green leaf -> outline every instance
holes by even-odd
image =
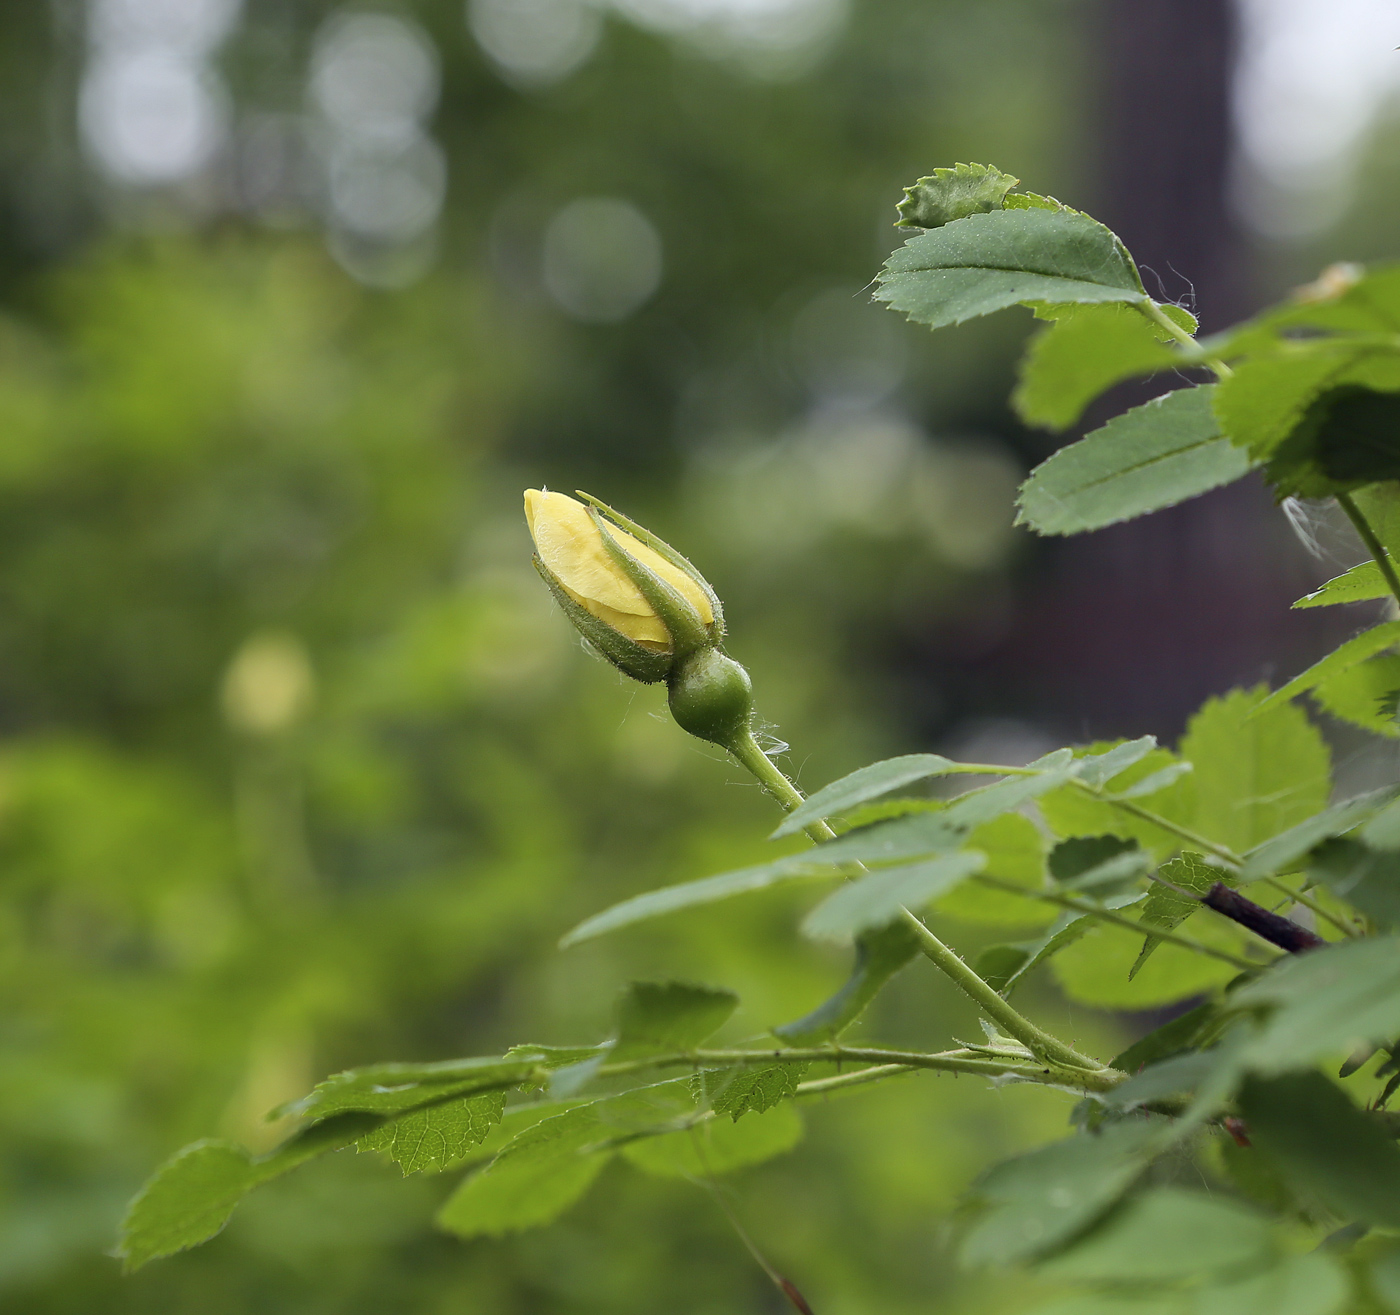
[[[768,1067],[750,1066],[699,1072],[691,1081],[691,1091],[698,1102],[709,1105],[717,1115],[727,1115],[736,1121],[749,1112],[763,1113],[795,1094],[808,1065],[794,1063],[773,1065]]]
[[[1272,455],[1264,473],[1278,496],[1321,497],[1400,477],[1400,448],[1393,436],[1400,419],[1400,357],[1394,361],[1394,378],[1382,379],[1386,392],[1361,383],[1340,383],[1315,396],[1297,425]]]
[[[1368,560],[1333,578],[1291,605],[1295,609],[1310,608],[1381,599],[1390,597],[1390,590],[1376,561]]]
[[[686,908],[703,905],[789,881],[811,879],[831,875],[828,870],[856,862],[879,865],[946,852],[959,846],[967,829],[1015,807],[1065,779],[1063,768],[1033,777],[1018,778],[960,796],[948,808],[901,817],[854,830],[810,850],[761,865],[647,893],[622,902],[578,925],[560,943],[565,947],[632,924]]]
[[[1281,343],[1276,353],[1255,357],[1236,364],[1233,375],[1220,383],[1214,391],[1214,407],[1221,429],[1233,443],[1247,450],[1256,461],[1268,460],[1301,421],[1308,406],[1319,393],[1336,383],[1368,355],[1368,349],[1342,341],[1326,339],[1302,343]]]
[[[1400,1228],[1400,1148],[1380,1123],[1357,1108],[1338,1086],[1318,1072],[1288,1074],[1268,1080],[1249,1078],[1237,1097],[1255,1147],[1273,1161],[1291,1187],[1342,1217],[1388,1228]]]
[[[1319,732],[1299,709],[1277,705],[1262,686],[1251,690],[1235,690],[1221,698],[1210,699],[1190,721],[1179,750],[1195,767],[1193,777],[1181,784],[1193,790],[1195,798],[1190,823],[1194,830],[1242,853],[1325,808],[1330,792],[1330,754]]]
[[[1195,1294],[1192,1315],[1338,1315],[1348,1300],[1350,1289],[1345,1273],[1337,1262],[1327,1255],[1315,1252],[1284,1257],[1266,1269],[1229,1282],[1210,1285]]]
[[[875,298],[935,329],[1022,303],[1147,302],[1135,264],[1109,229],[1075,211],[1032,209],[975,214],[913,237],[886,261]]]
[[[1354,501],[1393,560],[1400,561],[1400,484],[1392,482],[1358,490],[1352,496]]]
[[[1044,844],[1039,828],[1028,818],[1016,813],[1007,813],[969,832],[966,846],[988,856],[983,873],[1034,891],[1042,887],[1045,868]],[[935,907],[940,914],[976,923],[1018,927],[1046,925],[1056,917],[1056,911],[1046,904],[974,882],[965,882],[936,900]]]
[[[1360,832],[1360,839],[1371,848],[1386,851],[1400,851],[1400,804],[1392,800],[1365,823]]]
[[[1058,451],[1034,470],[1019,492],[1017,524],[1025,524],[1043,535],[1066,535],[1097,529],[1168,507],[1242,477],[1253,465],[1246,454],[1222,436],[1210,405],[1213,384],[1176,390],[1118,416],[1080,441]]]
[[[1310,694],[1320,708],[1333,716],[1361,727],[1369,732],[1391,738],[1400,737],[1400,725],[1396,719],[1397,697],[1400,693],[1400,655],[1385,653],[1362,661],[1319,682]]]
[[[955,887],[986,864],[986,855],[973,850],[964,851],[919,863],[881,869],[863,878],[840,887],[813,910],[804,921],[802,931],[811,938],[846,944],[861,932],[886,926],[901,916],[905,908],[918,908]]]
[[[226,1141],[206,1140],[187,1146],[157,1169],[128,1207],[116,1252],[128,1273],[153,1260],[202,1243],[221,1231],[244,1196],[254,1188],[322,1154],[348,1146],[372,1130],[380,1120],[369,1114],[344,1114],[302,1131],[267,1155],[256,1159],[242,1147]]]
[[[1348,1280],[1337,1262],[1318,1252],[1283,1257],[1262,1269],[1253,1266],[1244,1277],[1232,1277],[1179,1292],[1141,1291],[1084,1293],[1034,1309],[1033,1315],[1339,1315],[1349,1296]]]
[[[1157,747],[1156,737],[1148,735],[1134,740],[1121,742],[1102,752],[1090,753],[1075,762],[1075,775],[1080,781],[1096,789],[1106,786],[1129,768],[1140,762]]]
[[[1217,1006],[1211,1002],[1206,1002],[1163,1024],[1110,1060],[1110,1067],[1132,1074],[1143,1068],[1187,1050],[1196,1044],[1217,1013]]]
[[[1015,777],[958,795],[939,816],[945,826],[972,829],[1013,811],[1049,792],[1062,786],[1073,774],[1070,749],[1059,751],[1063,756],[1060,765],[1047,769],[1034,776]]]
[[[1155,881],[1150,888],[1139,918],[1144,925],[1170,931],[1175,930],[1200,908],[1199,902]],[[1223,870],[1206,862],[1204,856],[1191,851],[1185,851],[1180,857],[1162,866],[1158,874],[1173,885],[1203,896],[1218,882],[1224,880],[1230,884]],[[1149,935],[1128,975],[1130,980],[1135,977],[1149,957],[1161,943],[1159,938]]]
[[[612,1156],[612,1152],[596,1152],[589,1154],[578,1153],[555,1158],[519,1159],[501,1165],[493,1164],[467,1178],[446,1201],[435,1218],[438,1228],[464,1238],[483,1236],[497,1237],[551,1223],[584,1196]]]
[[[1386,929],[1400,928],[1400,854],[1393,852],[1379,852],[1360,842],[1345,838],[1336,838],[1324,842],[1313,855],[1309,868],[1310,876],[1372,920],[1377,925]]]
[[[1194,1191],[1164,1186],[1129,1202],[1100,1227],[1061,1254],[1038,1267],[1047,1278],[1085,1282],[1159,1284],[1206,1278],[1268,1261],[1274,1248],[1268,1220],[1251,1208]]]
[[[382,1151],[399,1166],[404,1176],[416,1173],[440,1171],[460,1161],[475,1147],[482,1143],[504,1114],[505,1092],[499,1091],[428,1106],[384,1122],[361,1138],[357,1144],[361,1151]]]
[[[774,1035],[793,1046],[815,1045],[834,1040],[862,1014],[885,984],[918,953],[918,943],[912,931],[901,921],[865,934],[856,942],[856,962],[851,976],[837,993],[811,1013],[799,1019],[772,1029]]]
[[[1246,883],[1274,873],[1294,871],[1302,859],[1319,844],[1328,838],[1345,834],[1373,816],[1393,800],[1400,791],[1400,787],[1392,786],[1372,791],[1328,808],[1305,819],[1246,854],[1240,880]]]
[[[1137,840],[1155,856],[1164,857],[1177,849],[1181,843],[1175,834],[1152,823],[1133,816],[1107,802],[1070,786],[1046,795],[1039,802],[1040,811],[1053,832],[1063,837],[1111,834]],[[1173,821],[1188,823],[1194,809],[1195,787],[1189,778],[1168,786],[1152,803],[1152,810]],[[1153,749],[1113,778],[1112,784],[1118,789],[1127,789],[1179,760],[1167,749]],[[1112,747],[1101,743],[1088,746],[1081,752],[1092,758]]]
[[[974,972],[996,990],[1004,993],[1030,959],[1030,951],[1025,944],[994,944],[981,950],[974,961]]]
[[[829,879],[835,874],[815,862],[813,854],[805,853],[774,862],[664,888],[629,898],[582,922],[561,939],[560,946],[564,948],[631,925],[692,907],[698,907],[791,881]]]
[[[485,1168],[465,1179],[440,1210],[436,1223],[446,1231],[465,1237],[484,1235],[496,1237],[551,1222],[584,1195],[613,1153],[611,1149],[598,1149],[611,1135],[599,1116],[599,1102],[572,1108],[533,1124],[514,1137]]]
[[[1008,997],[1012,990],[1029,972],[1084,935],[1093,924],[1089,915],[1066,912],[1057,919],[1044,936],[1016,947],[1022,953],[1021,961],[1008,975],[1004,975],[997,989]]]
[[[1012,396],[1013,407],[1024,422],[1061,431],[1077,421],[1086,406],[1104,390],[1126,379],[1180,367],[1181,359],[1162,330],[1131,306],[1110,304],[1037,307],[1037,317],[1054,321],[1035,336],[1021,362],[1017,387]],[[1174,307],[1164,307],[1189,333],[1195,332],[1195,319]]]
[[[347,1111],[363,1111],[390,1115],[478,1091],[506,1089],[530,1078],[540,1066],[534,1060],[486,1057],[423,1064],[386,1063],[343,1072],[320,1082],[307,1096],[273,1110],[272,1118],[293,1115],[317,1121]]]
[[[812,823],[835,815],[917,781],[963,770],[962,765],[936,754],[910,754],[870,764],[818,790],[788,816],[772,834],[773,839],[797,833]]]
[[[1400,642],[1400,621],[1388,621],[1368,629],[1347,642],[1272,693],[1257,706],[1256,714],[1276,705],[1285,702]]]
[[[1235,1010],[1274,1009],[1254,1034],[1244,1059],[1255,1072],[1268,1076],[1307,1066],[1364,1042],[1385,1042],[1400,1032],[1400,940],[1390,937],[1356,939],[1280,959],[1257,979],[1231,993],[1230,1004]]]
[[[738,1123],[718,1118],[705,1120],[685,1129],[627,1143],[621,1153],[634,1166],[653,1175],[672,1178],[703,1179],[757,1164],[789,1151],[800,1141],[804,1130],[801,1116],[789,1102]]]
[[[738,997],[733,992],[677,982],[654,983],[636,982],[628,986],[621,998],[617,1010],[617,1039],[611,1058],[620,1059],[694,1048],[706,1040],[726,1022],[738,1005]]]
[[[970,1194],[984,1209],[966,1235],[961,1250],[963,1262],[973,1266],[1014,1264],[1046,1255],[1092,1224],[1129,1188],[1145,1168],[1151,1141],[1158,1130],[1155,1121],[1145,1120],[1119,1123],[1044,1147],[993,1167],[974,1184]]]
[[[1058,843],[1051,851],[1047,864],[1050,875],[1059,886],[1072,889],[1089,888],[1118,882],[1125,875],[1134,878],[1142,875],[1148,865],[1136,841],[1113,835],[1071,837]]]
[[[1166,1098],[1194,1092],[1217,1069],[1218,1056],[1208,1051],[1192,1051],[1188,1050],[1147,1066],[1104,1098],[1106,1107],[1120,1111],[1128,1111]]]
[[[896,227],[932,229],[976,213],[984,213],[1000,209],[1006,194],[1021,181],[990,166],[960,163],[952,167],[936,168],[930,176],[921,178],[912,186],[904,189],[904,198],[897,207],[900,216]]]

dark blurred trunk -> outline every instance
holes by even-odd
[[[1243,314],[1242,244],[1226,203],[1231,144],[1230,87],[1237,41],[1235,8],[1231,0],[1102,0],[1100,25],[1103,78],[1101,98],[1103,201],[1098,215],[1120,234],[1141,265],[1151,294],[1177,301],[1195,289],[1206,328],[1219,328]]]
[[[1023,582],[1013,633],[999,649],[967,664],[950,701],[957,714],[1025,712],[1073,737],[1156,734],[1172,738],[1205,696],[1296,668],[1325,641],[1335,619],[1317,612],[1289,614],[1288,605],[1325,572],[1297,546],[1257,477],[1175,508],[1095,534],[1042,544],[1038,565]],[[1094,19],[1104,77],[1090,123],[1100,125],[1101,186],[1093,211],[1120,234],[1139,262],[1151,294],[1195,307],[1209,331],[1249,314],[1248,245],[1233,222],[1226,197],[1232,145],[1230,99],[1237,21],[1231,0],[1104,0]],[[1176,385],[1167,377],[1116,390],[1086,417],[1089,428]]]

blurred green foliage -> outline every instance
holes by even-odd
[[[434,1058],[604,1034],[611,995],[631,976],[699,977],[741,992],[748,1035],[808,1010],[845,975],[843,957],[797,944],[791,896],[762,898],[559,955],[553,941],[582,917],[629,893],[750,861],[774,820],[766,800],[655,714],[660,704],[582,654],[531,571],[518,498],[524,483],[584,484],[685,547],[729,600],[734,646],[809,783],[909,741],[896,685],[862,685],[882,648],[996,587],[1006,556],[1015,461],[989,442],[928,442],[920,423],[965,433],[998,423],[1014,324],[937,340],[884,320],[868,353],[861,284],[890,247],[897,187],[939,159],[996,157],[1064,192],[1079,175],[1074,93],[1085,19],[1073,5],[864,2],[823,61],[778,81],[611,18],[595,58],[559,86],[529,93],[506,85],[475,50],[456,3],[413,8],[443,57],[444,99],[433,125],[450,161],[440,263],[412,288],[362,288],[326,255],[319,233],[98,189],[62,128],[73,85],[83,35],[75,7],[5,13],[4,274],[9,313],[0,328],[0,1000],[0,1310],[20,1312],[727,1311],[776,1309],[776,1296],[703,1192],[610,1169],[585,1209],[538,1235],[468,1246],[431,1233],[430,1216],[452,1184],[344,1153],[254,1198],[213,1244],[123,1280],[107,1256],[123,1202],[158,1160],[192,1138],[217,1132],[263,1149],[285,1131],[262,1116],[324,1073],[367,1060]],[[928,1076],[811,1112],[805,1145],[741,1179],[735,1208],[822,1313],[997,1309],[997,1292],[965,1293],[940,1243],[941,1220],[976,1168],[1063,1125],[1067,1098]],[[559,316],[532,274],[541,227],[564,199],[599,193],[631,197],[661,232],[667,265],[658,297],[623,324],[586,327]],[[226,60],[239,105],[295,107],[321,4],[251,4]],[[976,1022],[924,964],[898,982],[872,1022],[888,1040],[943,1042]],[[828,405],[821,386],[850,356],[896,364],[897,404],[879,413]],[[995,34],[996,84],[971,53]]]

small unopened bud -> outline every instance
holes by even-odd
[[[255,735],[273,735],[289,728],[307,712],[314,696],[314,677],[305,649],[294,636],[268,633],[251,637],[240,648],[228,668],[221,691],[221,702],[226,719],[236,730]]]
[[[525,495],[526,517],[537,549],[536,566],[565,613],[595,649],[626,674],[646,684],[667,679],[676,665],[688,655],[718,643],[724,634],[722,611],[712,589],[693,566],[660,539],[590,497],[587,505],[566,495],[529,489]]]
[[[700,738],[730,749],[748,734],[752,715],[752,685],[746,669],[714,647],[695,652],[673,670],[668,681],[668,699],[673,718],[682,729]]]

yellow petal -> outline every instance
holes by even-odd
[[[526,517],[542,563],[584,608],[633,639],[669,644],[669,635],[639,590],[611,557],[585,505],[567,495],[529,490],[525,494]],[[631,535],[615,527],[610,527],[614,539],[625,551],[672,586],[695,610],[705,625],[713,622],[713,611],[706,593],[690,576]],[[620,614],[652,623],[648,627],[637,627],[637,634],[621,623]]]

